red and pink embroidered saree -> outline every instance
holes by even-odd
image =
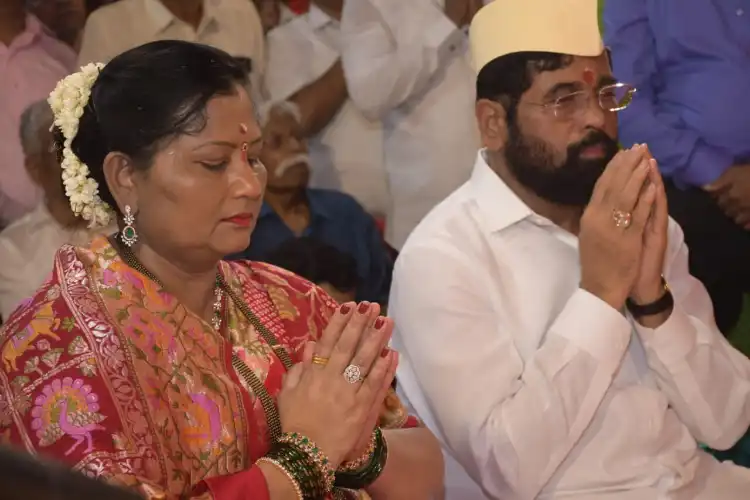
[[[153,282],[124,263],[106,238],[97,238],[89,248],[62,247],[56,258],[53,275],[31,299],[16,311],[0,332],[0,441],[64,461],[87,475],[136,489],[149,498],[269,499],[264,476],[252,463],[267,452],[270,446],[263,407],[231,366],[232,349],[253,370],[274,398],[279,392],[285,367],[241,312],[228,300],[226,313],[229,341]],[[336,304],[321,289],[290,273],[264,264],[243,262],[221,263],[221,271],[227,282],[245,301],[296,362],[306,341],[319,337]],[[394,395],[390,395],[380,423],[386,427],[413,426]]]

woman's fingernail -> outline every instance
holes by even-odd
[[[363,302],[359,305],[358,310],[358,311],[360,314],[364,314],[368,312],[370,308],[370,304],[367,302]]]
[[[377,318],[374,323],[374,328],[377,329],[381,329],[385,323],[385,319],[381,316]]]
[[[388,356],[391,351],[389,348],[386,347],[382,349],[381,353],[381,357],[385,358],[386,357]]]
[[[349,313],[351,309],[351,306],[348,304],[342,304],[340,308],[340,313],[343,315],[345,315]]]

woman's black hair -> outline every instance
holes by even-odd
[[[199,133],[207,125],[205,112],[208,101],[216,96],[234,94],[238,86],[247,85],[247,73],[242,63],[223,51],[204,45],[180,41],[166,40],[149,43],[120,54],[104,67],[93,86],[91,96],[80,118],[78,132],[72,143],[72,150],[89,169],[91,177],[99,184],[99,196],[114,209],[118,208],[105,180],[103,162],[108,153],[115,151],[125,154],[133,161],[135,168],[146,169],[150,167],[155,153],[177,135]],[[56,129],[56,141],[61,143],[61,133]]]
[[[506,111],[508,121],[513,121],[518,102],[524,92],[530,88],[536,75],[542,72],[559,70],[572,64],[573,56],[547,52],[518,52],[494,59],[485,65],[479,72],[476,83],[476,93],[477,99],[487,99],[499,102],[503,105]]]

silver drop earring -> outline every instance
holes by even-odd
[[[133,225],[135,221],[135,218],[132,213],[130,205],[125,205],[125,213],[123,218],[125,226],[121,232],[120,236],[122,241],[126,246],[130,247],[137,242],[138,236],[136,231]]]

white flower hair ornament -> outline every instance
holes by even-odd
[[[54,123],[62,132],[64,139],[61,168],[65,190],[74,214],[88,221],[88,228],[99,228],[108,226],[115,215],[113,209],[100,198],[98,183],[89,176],[89,168],[72,152],[72,143],[78,132],[79,121],[90,98],[92,87],[104,65],[100,63],[91,63],[81,68],[79,72],[69,75],[58,83],[48,100],[54,114]]]

